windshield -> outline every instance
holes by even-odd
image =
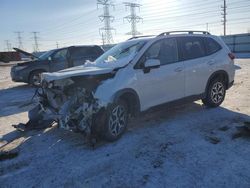
[[[39,57],[40,60],[47,60],[48,58],[49,57],[50,57],[55,50],[51,50],[49,51],[48,51],[44,53],[40,56]]]
[[[125,42],[118,44],[109,50],[99,57],[96,61],[97,64],[107,63],[114,62],[120,59],[127,57],[134,57],[135,54],[143,47],[146,42],[147,41],[127,41],[129,42]]]

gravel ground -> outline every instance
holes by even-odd
[[[10,67],[0,67],[0,152],[9,152],[8,156],[0,156],[0,187],[212,187],[250,187],[250,165],[249,161],[250,151],[250,133],[243,128],[244,122],[250,121],[250,59],[245,60],[236,60],[237,69],[235,81],[235,85],[229,90],[222,106],[215,109],[208,109],[201,105],[201,101],[174,107],[163,107],[143,114],[139,117],[130,121],[128,131],[118,142],[110,143],[101,142],[94,149],[86,144],[82,135],[58,129],[54,127],[42,131],[16,132],[11,125],[27,121],[27,110],[33,106],[28,104],[35,90],[24,84],[11,82],[9,75]]]

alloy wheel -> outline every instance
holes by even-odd
[[[211,92],[211,97],[212,101],[216,104],[220,103],[222,101],[225,94],[225,92],[224,85],[220,82],[216,82],[213,86]]]
[[[110,132],[113,136],[117,136],[122,132],[126,125],[126,117],[127,119],[126,111],[124,107],[120,105],[116,106],[112,111],[109,119],[109,128]]]

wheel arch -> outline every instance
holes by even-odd
[[[34,69],[30,71],[28,78],[30,79],[30,76],[35,72],[46,72],[48,71],[43,68],[38,68],[40,69]]]
[[[207,82],[206,87],[205,93],[207,92],[209,85],[211,82],[212,81],[215,79],[219,78],[225,81],[226,87],[227,90],[229,86],[229,76],[227,72],[223,70],[219,70],[219,71],[214,72],[209,78]]]
[[[43,68],[39,68],[37,69],[33,69],[33,70],[29,72],[28,76],[28,80],[26,81],[30,82],[31,77],[34,72],[47,72],[47,70]]]
[[[137,93],[134,89],[129,88],[125,88],[125,89],[120,90],[114,95],[113,102],[116,102],[121,99],[125,101],[127,103],[129,112],[132,116],[137,116],[140,111],[140,102],[139,97]]]

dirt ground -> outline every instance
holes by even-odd
[[[13,129],[11,125],[27,121],[27,110],[33,106],[29,102],[34,93],[34,89],[25,84],[12,82],[9,75],[10,67],[0,67],[0,150],[0,187],[212,187],[250,187],[250,132],[244,129],[244,123],[250,122],[250,59],[236,60],[236,70],[235,85],[229,90],[222,106],[214,109],[205,108],[200,101],[173,107],[164,107],[145,113],[139,117],[130,121],[128,130],[121,139],[113,143],[100,142],[94,149],[85,143],[82,135],[59,129],[55,127],[37,131],[19,132]]]

